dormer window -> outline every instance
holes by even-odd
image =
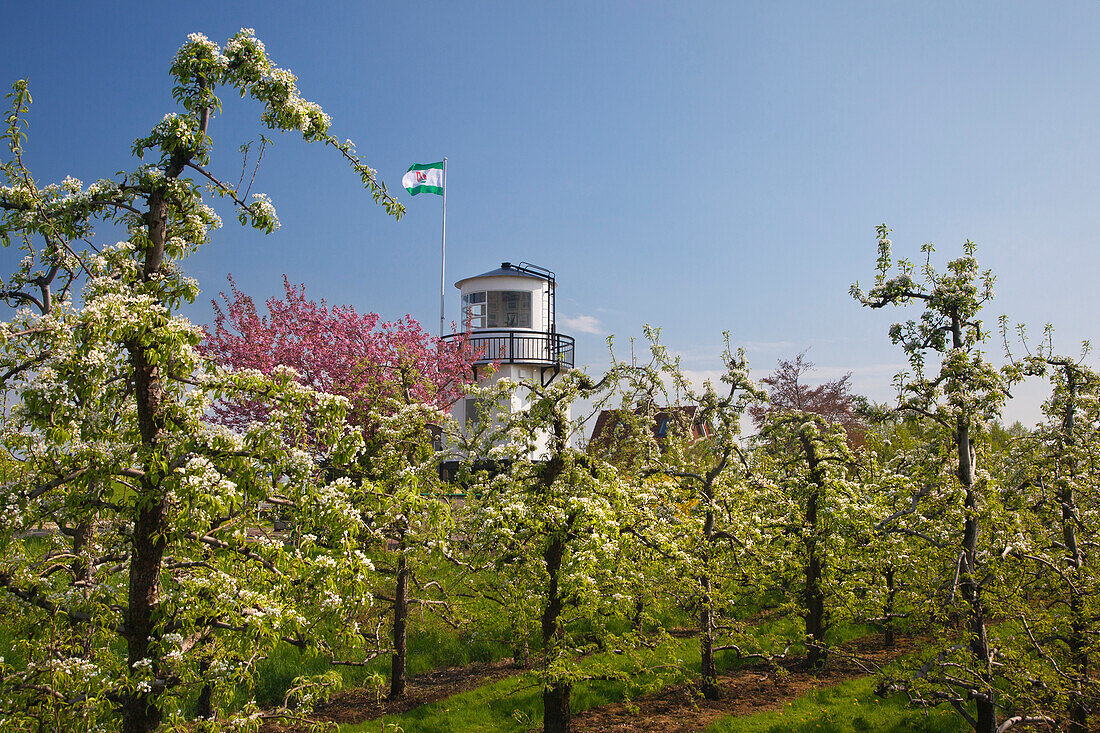
[[[474,329],[495,328],[532,328],[532,293],[528,291],[509,291],[482,291],[463,294],[462,299],[464,326]]]

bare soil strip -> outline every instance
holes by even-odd
[[[807,670],[800,659],[782,664],[782,671],[769,664],[755,664],[718,676],[722,697],[718,700],[704,700],[695,685],[685,684],[668,687],[626,703],[617,703],[583,711],[573,716],[573,729],[578,733],[624,732],[631,733],[689,733],[701,730],[721,718],[746,715],[780,708],[788,701],[806,694],[815,688],[828,687],[867,674],[867,668],[850,659],[833,657],[824,670]],[[881,635],[860,638],[841,646],[838,651],[845,655],[856,656],[878,664],[884,663],[913,650],[914,640],[901,638],[893,649],[883,648]]]

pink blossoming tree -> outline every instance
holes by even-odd
[[[394,322],[382,322],[378,313],[359,314],[352,306],[332,306],[305,298],[304,285],[295,286],[284,276],[285,297],[267,300],[268,315],[260,315],[252,297],[242,292],[229,277],[231,294],[221,293],[222,304],[214,301],[215,318],[212,330],[208,328],[203,348],[207,355],[222,365],[236,369],[254,369],[268,376],[278,367],[292,367],[303,385],[350,400],[348,419],[371,436],[379,416],[392,412],[392,405],[416,403],[444,411],[461,397],[463,386],[472,380],[472,364],[476,357],[467,338],[450,341],[429,335],[410,315]],[[217,405],[218,420],[232,428],[241,428],[266,417],[271,403],[235,400]]]

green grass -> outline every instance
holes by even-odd
[[[873,694],[877,681],[873,676],[848,681],[836,686],[820,689],[791,701],[780,710],[759,713],[748,716],[731,717],[718,721],[705,729],[707,733],[950,733],[969,731],[969,726],[953,711],[942,709],[925,712],[908,707],[904,699],[895,697],[879,698]]]
[[[363,733],[383,730],[382,725],[389,726],[396,723],[404,733],[450,733],[454,731],[475,731],[487,733],[517,733],[542,725],[542,687],[533,674],[525,673],[496,681],[427,705],[420,706],[402,714],[356,724],[341,726],[341,733]],[[572,694],[571,709],[575,712],[622,700],[631,692],[660,687],[667,680],[659,674],[642,674],[633,678],[629,684],[619,681],[589,681],[577,683]],[[698,666],[698,643],[696,639],[672,639],[641,655],[642,661],[651,664],[667,664],[674,660],[690,660],[693,651]],[[592,656],[588,661],[605,669],[630,670],[634,664],[627,656],[605,653]]]
[[[407,672],[410,676],[424,673],[434,669],[492,661],[512,656],[512,649],[500,640],[505,635],[502,629],[492,636],[476,631],[457,631],[428,616],[413,619],[408,642]],[[284,643],[258,665],[255,695],[258,702],[263,708],[281,704],[283,696],[297,676],[322,674],[333,667],[328,659]],[[365,666],[338,666],[345,689],[360,686],[376,674],[380,674],[388,680],[391,661],[390,655],[383,655]]]
[[[411,612],[408,646],[407,671],[411,677],[437,669],[510,658],[514,651],[514,632],[502,618],[493,623],[482,620],[474,627],[458,630],[444,624],[432,615],[413,608]],[[272,707],[282,703],[283,697],[295,678],[306,675],[318,675],[333,669],[329,659],[287,644],[276,648],[268,658],[258,663],[255,690],[240,690],[237,705],[254,696],[261,707]],[[345,689],[366,686],[369,679],[381,674],[388,686],[391,660],[387,654],[362,667],[337,666]],[[693,619],[679,611],[666,609],[657,620],[658,624],[666,628],[691,624]],[[530,643],[533,654],[537,652],[536,630],[532,629]],[[447,570],[437,570],[431,579],[443,579],[445,586]],[[491,613],[478,614],[484,618],[493,618]],[[625,623],[619,631],[626,631]]]
[[[528,674],[500,680],[428,705],[420,706],[403,714],[357,724],[341,726],[341,733],[354,733],[372,731],[392,730],[389,726],[396,722],[404,733],[451,733],[455,731],[483,731],[487,733],[518,733],[528,730],[541,720],[541,689]]]
[[[396,723],[404,733],[437,733],[465,730],[492,733],[512,733],[542,726],[542,688],[529,673],[494,682],[406,712],[385,718],[341,727],[342,733],[380,732]],[[700,669],[698,638],[671,639],[642,655],[643,661],[652,665],[677,664],[684,673],[644,674],[632,678],[630,684],[619,681],[586,681],[575,684],[571,699],[571,710],[577,712],[624,700],[642,693],[659,689],[665,685],[697,677]],[[792,621],[785,619],[758,625],[751,633],[764,642],[791,633]],[[610,654],[597,654],[588,659],[591,666],[602,665],[625,672],[630,671],[632,663],[627,657]],[[871,633],[871,626],[852,625],[836,629],[834,643]],[[740,664],[732,652],[717,654],[716,661],[720,671],[736,668]]]

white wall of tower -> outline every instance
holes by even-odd
[[[479,332],[491,332],[495,339],[514,331],[517,342],[521,334],[528,334],[525,339],[538,338],[535,334],[548,334],[555,330],[552,285],[548,279],[518,273],[514,275],[499,270],[483,275],[459,280],[456,284],[461,293],[462,310],[458,320],[459,332],[465,331],[470,315],[472,336],[476,342]],[[544,378],[552,376],[547,370],[554,362],[536,358],[533,351],[517,350],[514,361],[505,359],[491,375],[482,366],[478,371],[483,385],[489,386],[502,379],[541,384]],[[477,418],[477,407],[473,399],[462,399],[453,406],[452,414],[460,427]],[[527,409],[530,403],[530,390],[520,386],[514,393],[507,408],[513,413]],[[536,437],[535,457],[545,454],[549,439],[548,434]],[[501,357],[487,352],[483,357],[486,363]],[[520,293],[530,293],[530,305],[526,304]]]

